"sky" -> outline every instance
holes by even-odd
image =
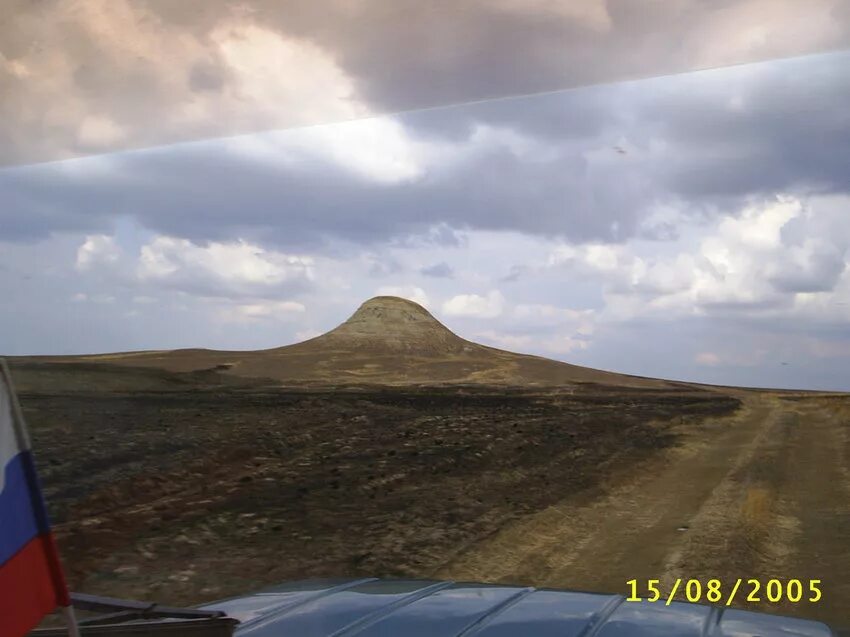
[[[190,42],[216,48],[218,69],[188,64],[176,53],[173,67],[203,91],[220,91],[223,97],[195,103],[206,124],[193,131],[238,131],[229,100],[243,99],[249,133],[156,145],[177,122],[135,105],[131,94],[94,122],[81,114],[92,107],[81,97],[95,67],[78,62],[80,53],[69,43],[64,63],[76,58],[73,91],[62,72],[39,70],[30,51],[11,53],[0,45],[8,77],[13,72],[39,78],[27,94],[0,100],[18,119],[5,119],[5,167],[0,168],[0,354],[71,354],[200,346],[220,349],[259,349],[302,341],[342,323],[364,299],[390,293],[420,302],[460,336],[495,346],[604,369],[664,378],[752,386],[850,390],[850,52],[837,51],[396,113],[412,102],[439,104],[460,98],[545,87],[569,77],[565,85],[586,83],[589,76],[560,68],[543,70],[530,85],[500,80],[479,62],[449,65],[439,56],[423,56],[431,70],[451,66],[451,77],[434,82],[404,76],[415,55],[398,67],[374,68],[375,51],[364,51],[338,33],[314,33],[315,16],[287,22],[299,35],[259,26],[256,13],[226,20],[229,36],[209,34],[224,28],[220,11],[186,26],[186,15],[159,17],[193,53]],[[623,3],[600,3],[607,10],[566,16],[584,34],[613,28]],[[775,32],[796,19],[810,42],[822,46],[836,42],[833,24],[787,14]],[[297,122],[299,109],[331,122],[254,132],[277,120],[258,117],[261,106]],[[67,90],[68,102],[56,110],[34,108],[39,120],[22,116],[27,99]],[[532,67],[545,23],[525,31],[529,44],[517,44]],[[702,7],[702,2],[666,2],[681,12]],[[622,54],[602,65],[622,73]],[[96,14],[73,13],[89,30]],[[35,127],[43,133],[30,145],[22,134]],[[141,3],[161,13],[168,3]]]
[[[309,124],[324,123],[405,110],[558,89],[842,49],[850,46],[850,0],[839,0],[390,0],[0,0],[0,165],[18,164]]]

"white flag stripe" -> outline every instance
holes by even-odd
[[[10,383],[7,376],[8,368],[0,358],[0,491],[1,493],[5,482],[5,468],[10,460],[21,451],[18,442],[18,438],[14,421],[14,404],[10,389]]]
[[[5,468],[7,464],[19,451],[12,418],[12,410],[11,399],[7,388],[5,382],[0,381],[0,493],[3,489],[5,481]]]

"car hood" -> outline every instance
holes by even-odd
[[[580,637],[707,636],[716,637],[771,636],[826,637],[834,635],[827,626],[818,622],[739,610],[676,602],[670,604],[626,601],[624,596],[510,586],[424,580],[384,580],[371,578],[352,580],[314,580],[286,583],[246,596],[211,603],[201,608],[223,611],[240,621],[235,634],[239,637],[341,637],[345,636],[370,637],[471,637]]]

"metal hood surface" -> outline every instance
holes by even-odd
[[[623,596],[525,587],[452,582],[448,581],[359,579],[355,580],[313,580],[289,583],[266,589],[251,595],[211,603],[201,608],[224,611],[241,622],[234,633],[239,637],[508,637],[641,637],[657,636],[684,637],[829,637],[834,635],[830,628],[819,622],[760,613],[678,602],[671,603],[627,602]]]

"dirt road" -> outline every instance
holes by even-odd
[[[638,472],[610,476],[602,494],[567,497],[560,503],[511,524],[478,545],[463,548],[435,575],[448,578],[508,582],[628,593],[627,580],[661,579],[661,591],[669,591],[675,578],[719,578],[726,588],[738,578],[779,579],[822,580],[823,599],[816,603],[735,603],[739,606],[850,625],[850,412],[847,397],[799,396],[737,391],[746,406],[735,415],[680,427],[681,444],[642,463]]]

